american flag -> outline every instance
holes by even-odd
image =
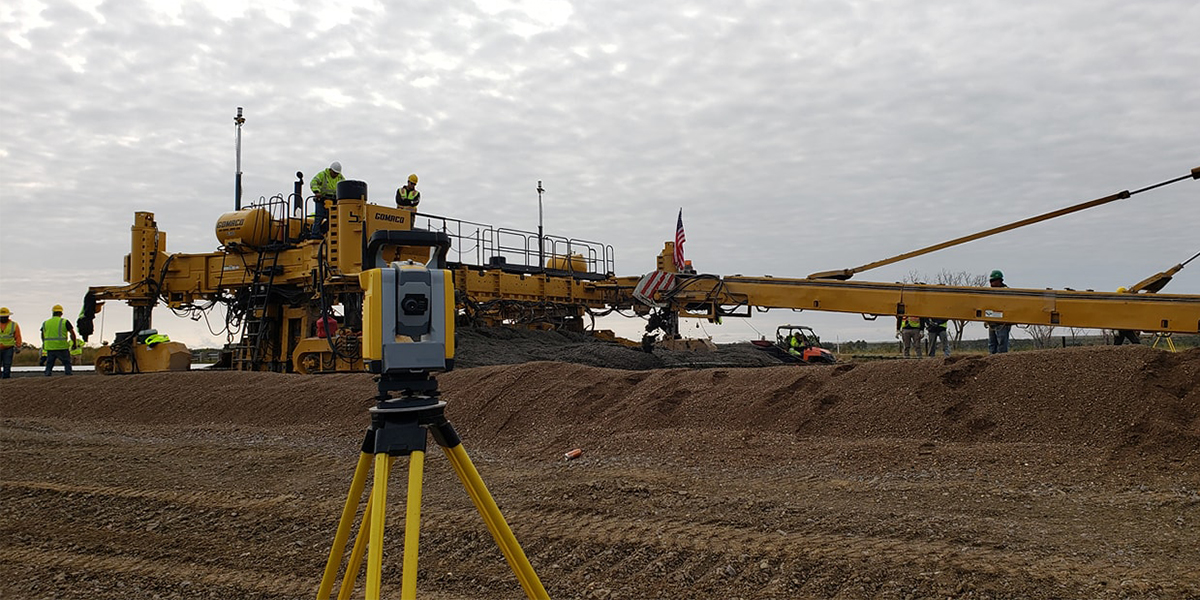
[[[674,262],[677,270],[681,271],[685,268],[685,263],[683,245],[686,240],[682,220],[682,209],[680,209],[677,223],[677,227],[675,235],[674,254]]]

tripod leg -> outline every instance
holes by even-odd
[[[489,529],[526,594],[530,600],[550,600],[548,595],[519,544],[462,445],[458,443],[452,447],[442,446],[445,452],[481,516]]]
[[[369,495],[363,514],[362,524],[359,528],[351,553],[339,592],[337,600],[349,600],[354,587],[359,570],[362,564],[363,556],[365,552],[371,512],[372,508],[371,496]]]
[[[424,457],[425,453],[419,450],[413,450],[410,454],[406,508],[406,513],[402,573],[401,600],[415,600],[418,569],[418,556],[422,483]]]
[[[370,531],[368,541],[368,558],[366,578],[366,600],[376,600],[380,599],[383,541],[386,508],[387,486],[391,466],[394,459],[385,453],[374,454],[374,474],[371,499],[373,506],[370,522]]]
[[[342,556],[357,509],[358,503],[364,490],[367,474],[370,468],[370,454],[360,453],[348,495],[340,518],[338,527],[317,596],[318,600],[328,600],[340,565]],[[347,569],[348,574],[351,567],[355,567],[356,563],[352,561]]]

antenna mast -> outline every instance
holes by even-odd
[[[237,107],[237,112],[234,120],[236,132],[236,162],[235,185],[235,210],[241,210],[242,192],[241,146],[241,134],[242,126],[245,121],[242,107]]]
[[[545,190],[542,186],[542,181],[538,180],[536,190],[538,194],[539,213],[538,228],[539,250],[539,268],[545,268],[546,266],[544,251],[543,218],[543,210],[542,195]]]

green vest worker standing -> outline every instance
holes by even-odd
[[[62,305],[55,305],[52,309],[52,317],[43,322],[41,329],[42,348],[46,358],[44,376],[51,376],[53,367],[56,360],[63,364],[65,375],[72,375],[70,350],[77,338],[74,329],[69,320],[62,318],[63,309]]]
[[[6,307],[0,307],[0,378],[11,378],[11,368],[15,354],[19,352],[23,341],[19,325],[14,321],[10,319],[11,311]]]
[[[415,187],[418,181],[417,174],[412,174],[408,177],[407,184],[397,189],[395,200],[398,207],[416,207],[420,201],[420,193]]]
[[[315,197],[325,199],[335,199],[337,184],[345,179],[342,174],[342,167],[338,161],[334,161],[327,169],[323,170],[313,177],[310,183],[310,187]]]
[[[914,350],[918,359],[922,354],[920,346],[923,328],[923,320],[919,317],[903,316],[897,315],[897,335],[901,338],[903,354],[906,358],[910,356],[910,351]]]
[[[320,172],[311,179],[310,186],[314,197],[315,209],[315,215],[311,237],[318,240],[323,236],[325,229],[324,225],[328,217],[328,210],[327,203],[336,203],[336,196],[337,184],[344,180],[341,163],[335,160],[328,168]]]

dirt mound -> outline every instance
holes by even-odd
[[[574,444],[604,445],[614,432],[646,436],[663,435],[668,441],[647,437],[646,447],[672,444],[672,431],[756,432],[851,439],[897,438],[942,442],[1042,443],[1092,447],[1119,457],[1131,453],[1149,453],[1169,459],[1200,462],[1200,349],[1174,355],[1140,346],[1079,348],[1031,353],[821,366],[784,366],[756,369],[667,369],[631,371],[545,361],[457,370],[438,377],[453,420],[473,435],[540,450]],[[7,387],[2,411],[6,417],[59,417],[149,423],[219,423],[259,426],[325,423],[355,431],[375,393],[373,379],[364,374],[305,377],[265,373],[195,372],[88,378],[88,387],[67,378],[28,378]],[[586,345],[593,357],[647,355],[614,345],[581,342],[560,348],[560,356],[578,356]],[[497,357],[514,359],[519,353],[497,353]]]
[[[980,357],[760,368],[616,369],[548,361],[458,369],[439,377],[449,415],[552,598],[616,600],[638,598],[830,598],[1151,599],[1200,597],[1200,576],[1193,567],[1200,530],[1200,349],[1174,355],[1142,347],[1096,347]],[[317,588],[376,388],[367,374],[320,376],[197,371],[129,376],[31,377],[0,382],[0,597],[108,600],[143,598],[288,600],[311,596]],[[444,455],[431,451],[425,464],[419,598],[497,600],[523,595]],[[397,488],[387,514],[383,585],[388,597],[399,590],[403,494]],[[481,358],[532,356],[555,344],[515,335]],[[634,356],[565,336],[552,357]],[[583,447],[583,457],[566,462],[563,451]],[[392,485],[403,488],[404,475],[393,470]]]
[[[612,431],[733,430],[853,439],[904,438],[944,442],[1046,443],[1094,447],[1117,454],[1150,452],[1170,459],[1200,461],[1200,351],[1171,354],[1140,347],[1093,347],[1034,353],[822,366],[632,373],[544,363],[452,374],[446,379],[448,394],[465,421],[487,436],[512,436],[519,443],[523,431],[557,431],[561,442],[576,436],[598,444]]]

